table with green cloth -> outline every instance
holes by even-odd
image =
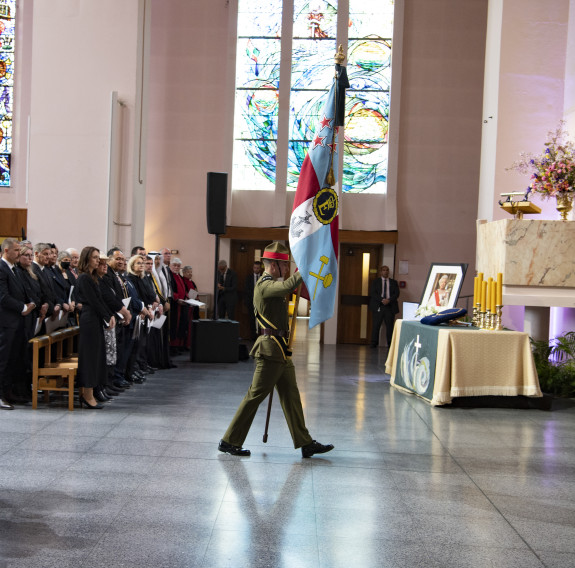
[[[402,391],[416,394],[434,405],[449,404],[455,397],[486,396],[515,396],[542,397],[538,378],[527,333],[512,331],[491,331],[470,327],[440,325],[436,326],[424,325],[417,321],[396,320],[392,341],[386,363],[386,373],[391,374],[391,384]]]

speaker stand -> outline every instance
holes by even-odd
[[[215,238],[216,238],[215,245],[215,257],[214,288],[214,295],[213,293],[214,302],[213,319],[215,320],[219,319],[218,306],[218,281],[219,277],[218,270],[219,257],[220,239],[220,235],[216,233]]]

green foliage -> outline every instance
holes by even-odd
[[[575,332],[571,331],[562,336],[556,338],[550,342],[543,340],[531,340],[532,350],[537,371],[542,391],[561,397],[575,397]]]

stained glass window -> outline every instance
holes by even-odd
[[[290,136],[288,154],[288,171],[287,186],[292,189],[296,188],[300,170],[314,132],[316,124],[334,77],[334,56],[336,52],[337,18],[337,0],[308,2],[310,0],[294,0],[294,14],[291,77],[290,110]]]
[[[11,180],[10,172],[12,145],[12,132],[14,73],[14,51],[15,29],[15,0],[0,0],[0,186],[10,186]]]
[[[239,2],[238,25],[238,37],[236,61],[236,93],[234,127],[233,174],[233,189],[252,189],[275,190],[279,95],[281,40],[282,0],[243,0]]]
[[[391,48],[393,29],[393,0],[349,0],[348,62],[347,69],[350,87],[347,91],[346,104],[346,115],[344,127],[344,157],[342,189],[344,192],[385,193],[387,188],[388,136],[391,72]]]
[[[281,39],[282,17],[282,2],[278,0],[239,0],[234,151],[233,189],[275,189],[278,116],[289,111],[287,186],[290,190],[296,188],[300,170],[317,121],[334,76],[334,56],[336,51],[338,18],[348,29],[347,71],[351,87],[347,90],[344,134],[344,149],[342,191],[350,193],[385,193],[387,188],[387,153],[394,0],[349,0],[349,11],[339,13],[337,0],[293,0],[293,30],[291,38]],[[291,51],[290,109],[279,108],[280,64],[283,42]]]

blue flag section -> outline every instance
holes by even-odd
[[[311,308],[309,327],[312,328],[332,317],[334,310],[337,285],[337,271],[338,265],[329,226],[323,226],[295,244],[291,249],[292,254],[302,274],[303,279],[308,290]]]
[[[309,293],[311,308],[309,327],[312,328],[333,316],[336,296],[338,267],[337,261],[338,251],[338,194],[332,186],[335,185],[337,168],[337,131],[336,120],[337,80],[334,80],[321,116],[318,119],[314,137],[303,163],[299,178],[290,224],[290,234],[289,239],[291,252]]]

